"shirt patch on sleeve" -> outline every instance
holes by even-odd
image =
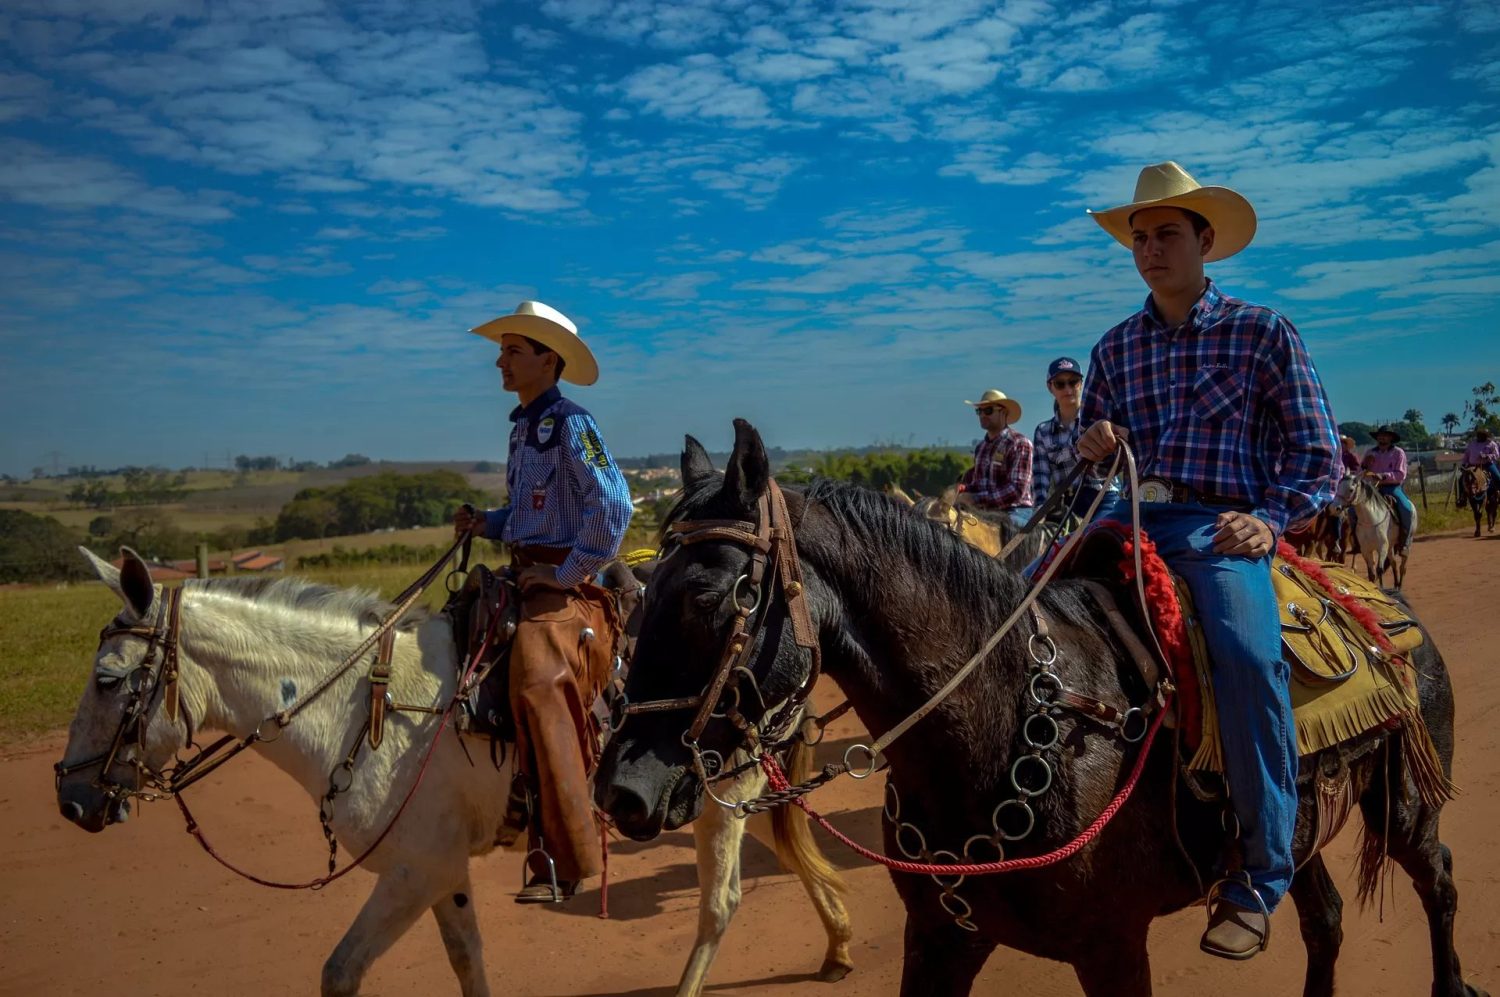
[[[551,416],[545,416],[538,424],[536,433],[539,444],[546,444],[552,436],[555,428],[555,419]]]
[[[601,469],[609,467],[609,458],[595,429],[590,427],[581,432],[582,454],[584,462]]]

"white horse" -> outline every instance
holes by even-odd
[[[1400,524],[1386,496],[1381,493],[1376,482],[1362,474],[1348,474],[1341,479],[1338,488],[1338,502],[1354,510],[1356,519],[1355,530],[1366,565],[1368,579],[1383,586],[1386,570],[1392,571],[1394,589],[1401,590],[1406,569],[1407,555],[1398,548]],[[1417,517],[1414,509],[1412,531],[1416,531]]]
[[[192,733],[217,729],[242,738],[259,728],[267,737],[252,748],[294,778],[315,801],[322,799],[369,717],[368,665],[350,667],[282,728],[264,720],[299,703],[361,643],[393,608],[369,592],[337,589],[292,578],[235,578],[188,582],[182,590],[177,663],[181,708],[172,719],[157,695],[161,650],[148,662],[146,631],[167,632],[170,602],[141,559],[127,549],[121,570],[85,551],[102,581],[120,596],[124,607],[101,641],[91,682],[82,695],[59,768],[58,803],[63,817],[94,833],[125,817],[128,791],[143,788],[143,772],[165,773]],[[359,856],[378,843],[361,864],[379,877],[368,900],[322,968],[323,995],[355,995],[370,965],[430,909],[465,997],[489,995],[468,861],[494,849],[512,774],[509,761],[496,768],[481,747],[472,766],[456,735],[444,735],[421,770],[441,720],[435,713],[389,713],[379,749],[364,747],[336,802],[330,825],[348,856]],[[398,629],[391,666],[390,697],[395,703],[445,708],[456,692],[456,651],[448,621],[416,611]],[[678,993],[696,994],[739,897],[738,876],[742,821],[695,829],[702,893],[699,938]],[[829,930],[829,948],[822,975],[833,980],[848,972],[848,926],[836,873],[816,848],[803,818],[800,833],[778,821],[773,837],[777,853],[800,875]],[[124,719],[132,700],[145,706],[137,734]],[[741,778],[746,796],[759,792],[756,769]],[[420,771],[423,780],[398,820],[397,813]]]

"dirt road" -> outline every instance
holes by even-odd
[[[268,891],[234,878],[197,849],[170,804],[156,804],[126,824],[91,837],[56,816],[50,768],[62,751],[57,735],[0,761],[0,994],[196,995],[206,993],[273,995],[315,993],[320,965],[360,906],[373,880],[358,872],[318,894]],[[561,908],[519,908],[509,901],[519,879],[519,861],[503,854],[477,863],[474,886],[495,994],[653,997],[671,994],[695,929],[696,885],[690,834],[677,832],[649,845],[621,844],[611,854],[610,920],[599,921],[597,888]],[[1458,700],[1458,750],[1454,775],[1464,794],[1445,811],[1442,836],[1453,849],[1461,901],[1457,944],[1470,980],[1500,993],[1500,849],[1494,848],[1500,801],[1500,538],[1440,537],[1417,544],[1406,589],[1449,661]],[[747,846],[744,901],[712,972],[713,993],[842,997],[895,994],[901,959],[902,913],[888,877],[824,837],[824,848],[849,875],[856,973],[835,986],[811,981],[823,949],[822,931],[798,884],[757,844]],[[252,868],[282,878],[315,876],[325,853],[312,804],[288,778],[249,755],[194,794],[194,809],[220,849]],[[1151,944],[1158,994],[1252,997],[1300,993],[1304,959],[1290,903],[1276,915],[1273,949],[1246,965],[1226,964],[1198,953],[1201,911],[1159,920]],[[1365,997],[1427,993],[1431,983],[1426,921],[1408,882],[1398,873],[1383,916],[1347,905],[1340,992]],[[457,994],[434,924],[426,918],[377,964],[364,990],[371,995]],[[991,959],[975,992],[981,994],[1076,995],[1079,991],[1068,968],[1002,950]],[[819,794],[819,804],[841,826],[869,845],[878,839],[879,785],[846,781]],[[1352,825],[1330,849],[1330,865],[1347,899],[1354,893],[1350,866],[1356,834]]]

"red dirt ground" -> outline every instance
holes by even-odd
[[[270,892],[233,877],[197,849],[169,803],[150,807],[128,823],[91,837],[56,816],[50,768],[64,743],[58,734],[0,760],[0,994],[194,995],[212,993],[272,995],[315,993],[320,966],[365,898],[372,879],[358,872],[320,893]],[[560,908],[519,908],[508,897],[518,884],[519,861],[508,853],[477,862],[474,883],[495,994],[651,997],[671,994],[695,930],[696,887],[690,834],[678,832],[649,845],[626,843],[612,850],[611,920],[597,920],[597,889]],[[1459,702],[1456,780],[1465,792],[1445,812],[1442,835],[1453,851],[1461,903],[1456,940],[1470,981],[1500,992],[1500,850],[1493,847],[1500,811],[1500,639],[1495,620],[1500,571],[1500,538],[1441,537],[1418,543],[1406,590],[1447,656]],[[901,958],[902,912],[887,875],[823,837],[824,848],[849,875],[856,973],[834,986],[812,981],[825,941],[800,887],[759,844],[746,847],[744,902],[713,968],[711,993],[845,997],[896,993]],[[195,793],[194,809],[222,852],[280,879],[319,873],[323,846],[312,803],[280,772],[248,755]],[[1201,910],[1158,920],[1151,944],[1158,994],[1262,997],[1300,992],[1304,956],[1290,902],[1276,914],[1273,949],[1248,964],[1227,964],[1198,953]],[[1431,975],[1425,917],[1408,881],[1398,872],[1382,919],[1347,902],[1340,992],[1365,997],[1427,993]],[[377,964],[366,982],[366,995],[457,993],[433,923],[425,918]],[[1068,968],[1000,949],[979,979],[978,994],[1076,995],[1079,991]],[[818,803],[841,826],[869,845],[878,841],[879,785],[845,780],[820,793]],[[1351,824],[1330,848],[1330,865],[1347,899],[1355,893],[1350,869],[1356,834]],[[830,740],[852,737],[858,728],[845,724]],[[818,690],[825,705],[835,690]]]

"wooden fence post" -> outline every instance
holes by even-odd
[[[1417,466],[1418,478],[1423,511],[1426,512],[1428,508],[1427,494],[1425,484],[1425,473],[1424,466],[1418,461]]]
[[[207,543],[198,543],[196,547],[196,565],[197,577],[201,579],[206,579],[210,577],[209,568],[208,547]]]

